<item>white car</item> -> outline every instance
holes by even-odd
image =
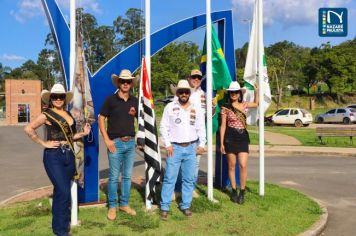
[[[303,109],[299,108],[284,108],[286,109],[281,109],[279,112],[275,113],[272,117],[273,124],[282,125],[293,125],[296,127],[308,126],[313,121],[312,114],[309,112]]]
[[[348,108],[338,108],[332,109],[324,113],[317,115],[315,120],[316,120],[317,123],[341,123],[348,124],[355,123],[356,121],[356,109],[351,108],[347,107]]]

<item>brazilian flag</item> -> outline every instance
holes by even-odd
[[[218,119],[220,111],[220,107],[224,102],[224,89],[228,88],[232,80],[225,58],[223,51],[216,32],[212,24],[212,31],[211,29],[212,34],[211,38],[212,44],[212,79],[213,97],[217,104],[215,111],[213,115],[213,133],[217,132],[218,126]],[[206,63],[207,59],[206,50],[206,36],[205,39],[201,61],[200,69],[203,75],[202,88],[206,92]]]

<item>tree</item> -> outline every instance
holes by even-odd
[[[39,54],[37,62],[38,68],[40,69],[39,73],[40,79],[42,82],[43,89],[47,89],[48,90],[52,87],[55,82],[55,76],[60,70],[59,60],[58,59],[55,51],[51,49],[42,49],[40,53]]]
[[[143,15],[143,11],[141,9],[131,8],[130,7],[125,14],[126,17],[118,16],[116,20],[113,22],[114,32],[118,34],[118,36],[116,40],[115,41],[115,45],[120,52],[122,49],[127,47],[133,43],[141,39],[143,36],[144,31],[145,23]]]
[[[11,68],[7,66],[3,66],[1,62],[0,63],[0,91],[4,91],[5,89],[5,85],[4,87],[5,82],[5,78],[11,73]]]
[[[164,94],[169,90],[169,84],[177,84],[178,80],[186,78],[189,76],[190,72],[193,68],[199,68],[199,64],[197,62],[201,54],[198,49],[198,45],[191,42],[176,42],[170,44],[162,50],[152,57],[152,90],[157,93]]]
[[[301,60],[301,51],[303,51],[302,47],[298,46],[292,42],[284,41],[272,45],[266,49],[266,54],[268,69],[273,67],[272,72],[275,73],[269,76],[272,78],[278,78],[278,86],[279,88],[277,92],[279,97],[277,101],[282,102],[283,93],[287,85],[291,85],[297,88],[299,87],[299,81],[298,77],[302,75],[302,70],[303,66],[299,63]]]

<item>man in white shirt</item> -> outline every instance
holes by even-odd
[[[182,175],[182,201],[179,205],[183,214],[189,217],[193,214],[190,209],[192,198],[192,193],[195,187],[195,181],[196,155],[203,155],[206,140],[205,121],[204,113],[202,109],[189,101],[191,90],[189,83],[185,80],[180,80],[177,87],[176,93],[177,99],[165,106],[160,126],[161,136],[167,152],[166,165],[166,169],[161,192],[161,218],[166,221],[170,206],[172,193],[173,193],[179,170],[181,167]]]
[[[205,122],[206,106],[206,100],[205,93],[201,88],[202,77],[202,73],[201,71],[197,69],[193,69],[188,80],[189,84],[191,88],[191,94],[189,100],[192,103],[198,107],[200,107],[204,115],[204,120]],[[181,173],[180,171],[178,177],[174,192],[175,190],[174,196],[171,198],[176,200],[177,196],[181,195],[182,187],[182,182]],[[195,185],[197,184],[198,178],[201,155],[197,155],[196,158],[195,179]],[[194,189],[193,193],[193,197],[199,197],[199,195]]]

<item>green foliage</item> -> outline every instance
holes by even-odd
[[[170,44],[152,57],[152,92],[160,94],[170,93],[169,85],[172,84],[177,85],[178,80],[187,78],[189,75],[191,70],[195,68],[199,68],[199,65],[196,64],[197,59],[200,55],[197,45],[191,42],[175,42]]]
[[[117,18],[113,23],[114,31],[116,33],[119,35],[117,39],[115,39],[115,44],[119,50],[120,50],[143,38],[144,33],[145,23],[143,15],[143,11],[141,9],[131,8],[125,13],[125,17],[119,16]]]
[[[307,94],[310,94],[312,88],[325,84],[328,86],[328,94],[335,93],[340,103],[340,96],[346,92],[352,92],[356,91],[356,57],[354,56],[356,51],[356,39],[352,39],[335,46],[330,45],[330,43],[322,44],[320,47],[311,49],[306,47],[302,47],[297,45],[292,42],[284,41],[273,44],[265,49],[266,53],[268,72],[270,81],[271,91],[276,103],[283,103],[285,98],[290,95],[287,91],[287,86],[291,86],[297,90],[305,90]],[[247,44],[240,49],[236,49],[235,54],[237,61],[238,77],[242,78],[243,74],[243,70],[247,53]]]

